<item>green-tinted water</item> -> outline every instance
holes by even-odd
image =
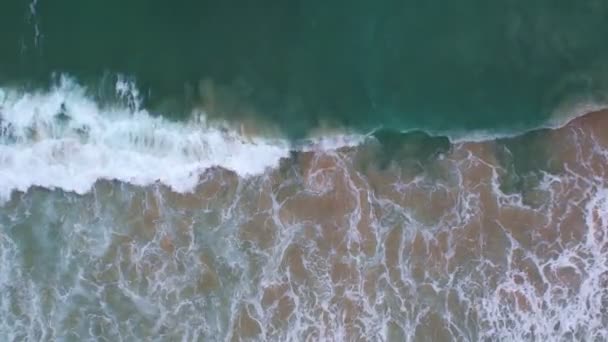
[[[607,80],[608,46],[604,43],[608,32],[608,5],[601,1],[558,1],[550,0],[489,2],[472,0],[449,3],[437,1],[261,1],[117,1],[41,1],[31,4],[16,0],[0,3],[0,38],[3,46],[0,55],[0,75],[2,79],[25,81],[46,80],[52,72],[67,72],[87,84],[98,82],[106,72],[119,72],[135,77],[143,91],[147,107],[167,113],[173,111],[179,116],[185,107],[202,101],[199,81],[212,79],[223,107],[220,116],[243,116],[242,106],[280,125],[291,134],[300,134],[322,123],[368,129],[381,125],[394,129],[417,128],[450,131],[466,129],[518,130],[538,125],[545,121],[559,103],[574,96],[587,96],[599,102]]]

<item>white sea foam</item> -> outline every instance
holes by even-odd
[[[172,122],[149,113],[140,106],[139,94],[134,84],[119,76],[116,86],[116,93],[127,104],[110,108],[101,106],[86,94],[86,90],[65,76],[56,87],[44,92],[25,92],[12,89],[0,89],[0,201],[7,199],[13,191],[24,191],[33,186],[57,188],[82,194],[88,191],[97,179],[118,180],[141,186],[157,182],[163,183],[180,192],[191,190],[197,184],[200,173],[208,168],[217,166],[232,170],[244,177],[261,173],[279,163],[280,159],[289,155],[290,147],[286,140],[255,137],[243,137],[234,130],[217,127],[208,123],[203,113],[193,114],[192,119],[186,122]],[[359,143],[357,137],[325,138],[302,147],[303,150],[335,148]]]
[[[193,189],[201,172],[210,167],[217,166],[232,170],[243,176],[259,174],[270,168],[277,166],[281,158],[287,157],[292,149],[304,151],[327,150],[359,145],[367,139],[366,135],[329,133],[291,146],[287,140],[256,137],[244,137],[235,130],[223,128],[208,123],[203,113],[193,113],[189,121],[173,122],[142,109],[140,94],[134,82],[126,77],[118,76],[116,83],[116,95],[122,99],[122,105],[102,106],[86,94],[86,89],[67,77],[63,77],[58,85],[47,91],[26,92],[11,88],[0,88],[0,202],[6,200],[14,190],[25,191],[33,186],[57,188],[82,194],[88,191],[97,179],[118,180],[141,186],[159,182],[170,186],[173,190],[183,192]],[[569,112],[575,116],[555,115],[555,120],[547,123],[547,128],[557,128],[585,113],[603,108],[602,104],[582,105],[563,106],[559,113]],[[448,135],[453,143],[488,140],[522,134],[520,133],[498,135],[487,132],[472,132]]]
[[[300,174],[277,185],[275,177],[253,177],[238,185],[225,182],[231,196],[208,199],[215,205],[199,205],[206,210],[186,210],[182,201],[172,201],[160,187],[141,192],[125,187],[97,187],[89,197],[54,193],[35,196],[5,208],[10,215],[0,215],[0,224],[10,228],[0,231],[0,334],[6,340],[74,339],[148,340],[231,340],[240,338],[293,341],[369,339],[376,340],[495,340],[520,341],[559,340],[606,341],[608,256],[608,194],[604,174],[582,160],[579,173],[545,174],[538,188],[547,194],[541,207],[525,205],[523,194],[506,194],[501,190],[500,166],[483,152],[456,146],[468,153],[450,152],[441,163],[454,173],[445,179],[425,172],[411,179],[396,167],[381,172],[390,188],[380,186],[378,174],[368,177],[353,165],[352,153],[329,153],[299,170]],[[432,193],[454,196],[444,208],[434,206]],[[327,212],[323,207],[329,198],[342,201]],[[323,139],[300,148],[323,148]],[[373,247],[368,255],[359,246],[368,243]],[[291,193],[296,177],[299,191]],[[597,165],[608,165],[604,158]]]

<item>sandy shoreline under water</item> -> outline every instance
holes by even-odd
[[[206,170],[192,193],[177,193],[162,185],[139,187],[114,181],[97,181],[91,192],[83,195],[33,188],[24,193],[16,193],[1,207],[0,268],[15,275],[0,281],[4,306],[0,319],[0,335],[21,338],[78,338],[101,336],[114,340],[134,338],[204,340],[307,340],[469,341],[554,339],[597,341],[608,339],[608,143],[608,112],[595,112],[577,118],[559,129],[538,131],[514,138],[450,144],[447,150],[406,160],[407,146],[396,150],[392,161],[379,163],[379,147],[372,142],[336,150],[298,152],[263,174],[244,178],[220,167]],[[35,240],[40,230],[49,229],[54,243]],[[18,247],[29,241],[31,249]]]

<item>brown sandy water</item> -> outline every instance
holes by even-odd
[[[90,193],[79,195],[37,188],[13,196],[1,209],[0,255],[1,329],[10,340],[83,340],[244,341],[248,340],[299,341],[494,341],[498,340],[605,341],[608,335],[608,113],[597,112],[577,119],[563,128],[532,133],[517,138],[451,145],[447,151],[413,160],[394,159],[381,165],[377,159],[378,146],[374,141],[340,150],[299,152],[262,175],[244,178],[222,168],[207,169],[193,193],[177,193],[162,185],[138,187],[118,182],[98,181]]]

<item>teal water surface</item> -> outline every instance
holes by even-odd
[[[514,131],[542,125],[561,102],[581,96],[588,101],[601,101],[607,79],[608,47],[604,40],[608,32],[608,4],[598,1],[508,1],[497,3],[475,0],[448,3],[437,1],[260,1],[117,1],[39,1],[29,4],[23,1],[9,0],[0,4],[0,38],[3,47],[0,56],[0,78],[6,82],[45,83],[55,73],[68,73],[86,84],[96,84],[108,74],[121,73],[135,78],[143,93],[146,107],[168,115],[182,116],[192,104],[203,102],[200,80],[211,80],[225,109],[217,115],[240,118],[242,105],[293,135],[300,135],[323,123],[366,130],[380,126],[398,130],[421,129],[445,131],[480,129],[494,131]]]

